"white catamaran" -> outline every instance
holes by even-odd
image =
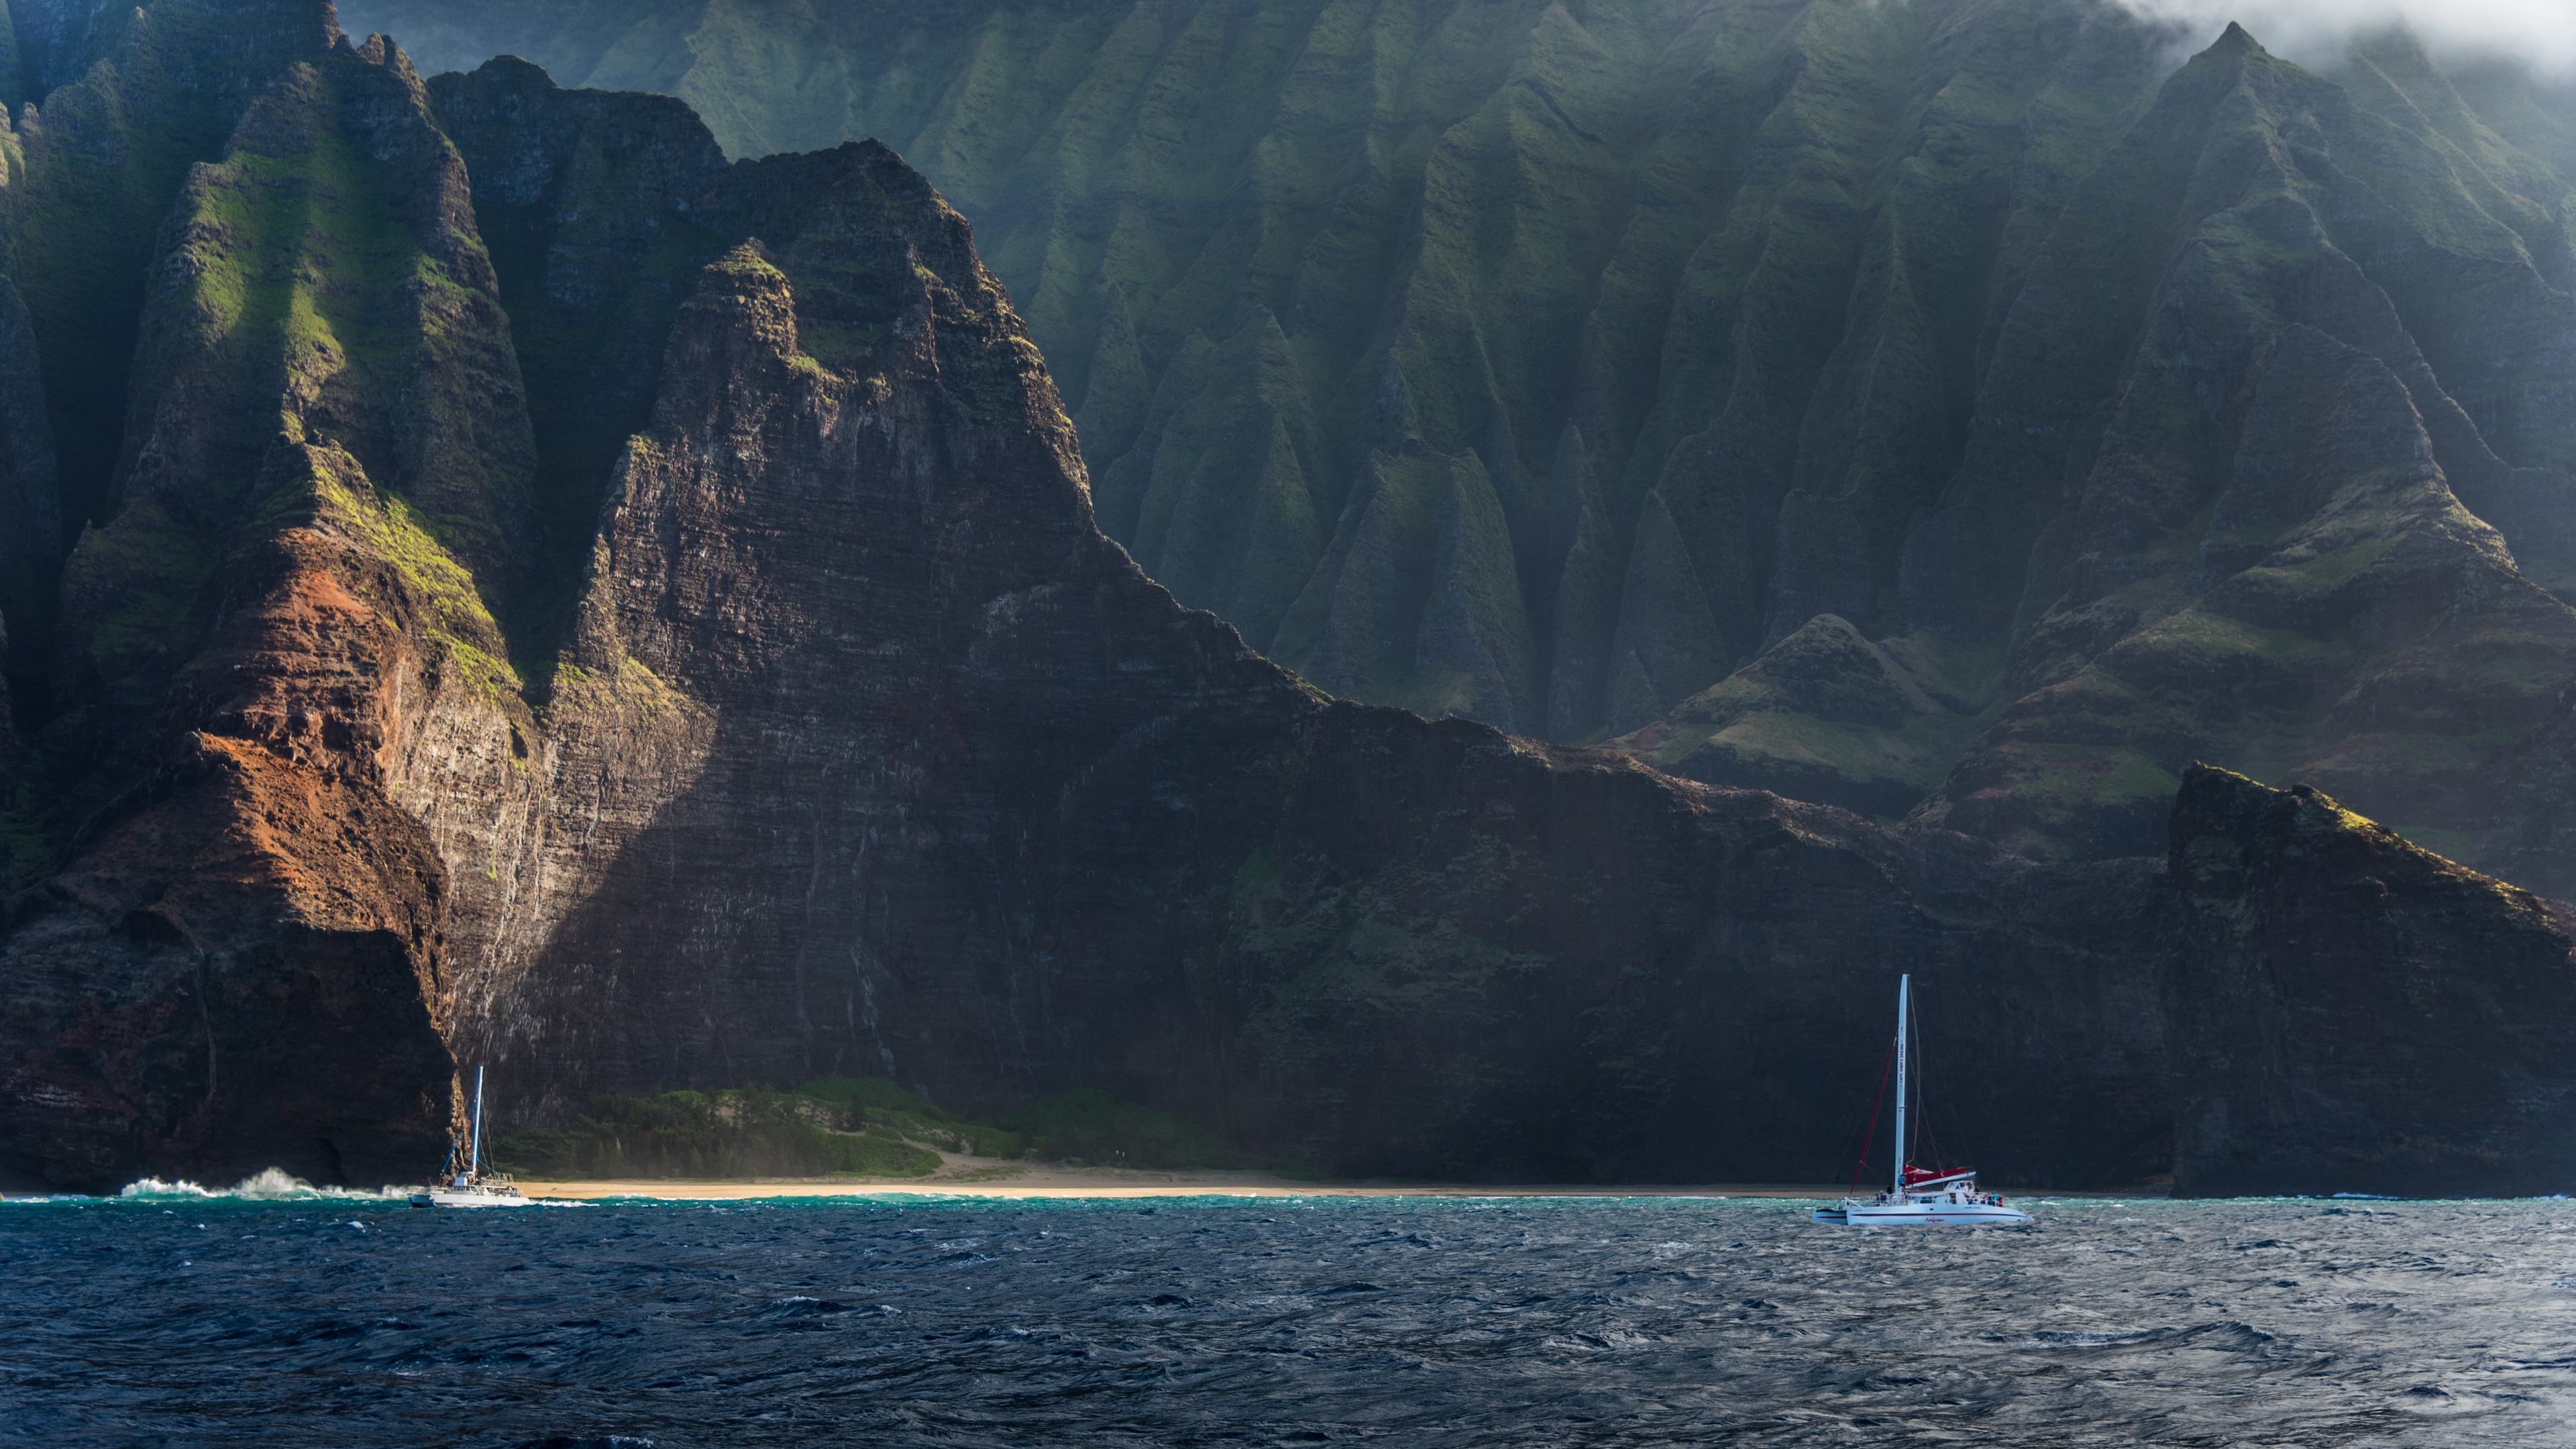
[[[484,1069],[478,1066],[468,1150],[461,1170],[454,1172],[446,1185],[412,1193],[409,1200],[413,1206],[466,1208],[535,1206],[535,1201],[523,1196],[505,1176],[484,1173],[480,1149],[483,1114]]]
[[[2007,1205],[2001,1195],[1979,1192],[1973,1169],[1921,1169],[1910,1164],[1907,1111],[1909,1077],[1910,975],[1900,977],[1897,1032],[1894,1047],[1894,1076],[1896,1088],[1894,1166],[1891,1190],[1871,1199],[1848,1197],[1835,1206],[1814,1210],[1813,1219],[1821,1223],[1852,1226],[1931,1226],[2027,1223],[2029,1215]]]

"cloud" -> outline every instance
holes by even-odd
[[[2332,63],[2354,35],[2402,23],[2412,28],[2430,50],[2447,58],[2496,57],[2524,59],[2557,76],[2576,74],[2576,0],[2118,0],[2132,12],[2179,27],[2194,48],[2212,41],[2231,20],[2242,23],[2267,49],[2305,63]]]

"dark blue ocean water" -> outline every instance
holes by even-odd
[[[2032,1229],[1863,1233],[1810,1225],[1805,1205],[1771,1200],[1518,1200],[808,1201],[439,1213],[367,1199],[178,1198],[0,1204],[0,1442],[47,1445],[513,1445],[622,1436],[658,1445],[1888,1445],[2576,1445],[2576,1203],[2039,1202]]]

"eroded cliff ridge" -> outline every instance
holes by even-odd
[[[435,1169],[451,1129],[450,987],[443,975],[447,869],[421,821],[389,799],[389,769],[413,734],[455,714],[526,714],[507,694],[496,631],[478,590],[506,587],[528,425],[459,160],[431,122],[419,78],[380,41],[360,50],[315,26],[305,58],[286,65],[241,117],[220,162],[191,168],[158,241],[110,518],[84,531],[60,575],[49,801],[67,865],[12,901],[5,949],[7,1154],[50,1180],[98,1185],[148,1169],[220,1176],[262,1159],[323,1181],[390,1181]]]
[[[742,156],[875,134],[907,154],[971,220],[1045,352],[1081,431],[1104,528],[1176,594],[1334,693],[1576,742],[1606,739],[1667,771],[1955,827],[2048,859],[2154,854],[2181,770],[2198,759],[2325,790],[2428,847],[2552,894],[2576,894],[2556,696],[2576,674],[2567,375],[2574,93],[2505,62],[2432,59],[2395,31],[2290,65],[2241,30],[2181,35],[2108,0],[1602,0],[1481,3],[1105,0],[803,6],[760,0],[352,0],[353,13],[420,39],[443,67],[513,50],[571,83],[655,89],[688,98]]]
[[[1952,964],[1963,988],[1953,1051],[2042,983],[2088,1023],[2089,1052],[2027,1039],[2030,1070],[2084,1079],[2028,1150],[2103,1176],[2154,1156],[2152,980],[2041,932],[1989,898],[2029,872],[1965,840],[1904,841],[1836,812],[1667,780],[1621,760],[1325,699],[1256,655],[1220,620],[1181,608],[1094,528],[1071,431],[1001,292],[975,261],[964,224],[889,152],[869,146],[728,175],[750,198],[796,197],[803,229],[735,248],[705,268],[675,324],[652,422],[619,461],[568,662],[596,692],[549,713],[554,761],[648,708],[707,721],[649,818],[617,840],[557,764],[548,923],[459,968],[463,1049],[503,1062],[515,1098],[548,1107],[603,1085],[876,1072],[923,1083],[943,1102],[983,1110],[1075,1080],[1194,1110],[1240,1140],[1350,1170],[1590,1177],[1827,1170],[1866,1069],[1823,1091],[1802,1080],[1806,1063],[1872,1051],[1886,961],[1928,956]],[[1962,1090],[1964,1120],[2006,1110],[2003,1101]]]
[[[1248,1146],[1347,1172],[1569,1179],[1827,1180],[1848,1174],[1897,971],[1923,981],[1939,1120],[2004,1180],[2130,1184],[2176,1165],[2175,1029],[2199,1001],[2169,951],[2196,915],[2333,888],[2269,863],[2293,837],[2246,832],[2240,876],[2178,887],[2151,859],[2045,864],[1969,835],[1658,774],[1631,758],[1333,698],[1263,658],[1222,618],[1183,606],[1101,531],[1073,421],[964,219],[881,144],[731,163],[688,109],[665,97],[564,90],[521,61],[423,83],[388,40],[351,44],[324,17],[173,192],[142,307],[115,473],[62,571],[28,824],[51,857],[0,937],[0,1168],[68,1185],[268,1167],[372,1184],[434,1169],[454,1113],[454,1063],[487,1064],[511,1120],[546,1120],[595,1092],[884,1074],[968,1113],[1079,1085],[1184,1110]],[[2374,940],[2413,970],[2484,991],[2478,939],[2512,937],[2522,998],[2547,1011],[2553,979],[2526,898],[2417,865],[2384,876],[2414,923]],[[1944,710],[1915,657],[1818,624],[1765,684],[1834,709]],[[2551,1129],[2520,1091],[2445,1097],[2461,1131],[2498,1148]],[[2464,1030],[2390,1080],[2482,1048]],[[2301,1120],[2309,1145],[2332,1155],[2335,1121]],[[2232,1150],[2203,1110],[2194,1153]]]

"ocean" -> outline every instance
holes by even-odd
[[[1012,1445],[2576,1445],[2576,1203],[2028,1199],[2030,1228],[1862,1232],[1810,1224],[1805,1203],[1763,1198],[820,1199],[434,1212],[372,1195],[212,1194],[149,1184],[121,1198],[0,1203],[0,1442],[49,1445],[482,1446]]]

